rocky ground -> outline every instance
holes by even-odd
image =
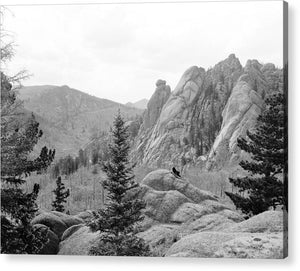
[[[151,246],[154,256],[181,257],[220,257],[243,258],[283,258],[286,254],[285,242],[287,229],[283,227],[284,216],[282,211],[267,211],[245,221],[240,213],[221,203],[216,195],[199,189],[190,184],[187,180],[176,178],[169,170],[157,170],[148,174],[141,183],[139,190],[133,192],[132,196],[142,197],[146,202],[145,219],[141,227],[142,231],[138,235],[144,239]],[[85,224],[92,215],[91,211],[86,211],[73,216],[53,211],[40,213],[32,222],[37,227],[48,227],[48,233],[49,241],[42,251],[43,254],[78,255],[87,255],[90,248],[97,242],[98,234],[91,232]]]

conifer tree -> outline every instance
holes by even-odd
[[[244,214],[251,215],[255,215],[265,211],[272,207],[275,209],[276,205],[284,205],[287,209],[282,176],[284,173],[286,161],[287,144],[285,140],[286,117],[285,110],[285,96],[278,92],[266,100],[266,109],[258,118],[258,126],[254,132],[247,131],[248,139],[238,137],[237,144],[241,149],[250,154],[252,160],[245,160],[240,162],[240,166],[245,170],[249,172],[249,176],[234,179],[230,178],[230,182],[236,186],[240,192],[244,192],[245,196],[235,193],[225,192],[232,200],[238,209],[241,209]]]
[[[38,210],[35,201],[38,193],[39,187],[35,186],[33,192],[29,193],[25,192],[22,186],[26,181],[25,178],[32,173],[40,173],[47,168],[54,159],[55,151],[49,150],[45,147],[42,148],[39,156],[34,159],[29,158],[29,156],[42,134],[38,123],[33,116],[27,116],[22,110],[16,99],[14,91],[8,77],[2,73],[1,76],[1,172],[1,253],[18,254],[34,254],[39,252],[43,245],[47,240],[45,232],[33,227],[30,222]]]
[[[60,212],[65,212],[64,203],[66,203],[66,198],[68,198],[70,194],[70,193],[69,189],[66,189],[64,183],[62,183],[61,178],[60,176],[59,176],[56,181],[56,185],[57,185],[56,189],[54,190],[53,191],[55,195],[55,199],[52,203],[52,210]]]
[[[22,102],[17,100],[15,90],[20,86],[20,82],[29,75],[25,71],[21,71],[12,76],[7,76],[1,71],[0,78],[1,76],[1,253],[14,254],[37,254],[43,246],[48,240],[46,231],[32,226],[30,222],[35,215],[38,209],[35,201],[39,190],[39,185],[35,184],[32,192],[25,192],[22,186],[26,181],[25,178],[32,173],[40,173],[48,167],[54,158],[55,152],[44,147],[41,151],[39,156],[35,158],[30,158],[29,155],[42,135],[39,125],[35,118],[23,109]],[[1,66],[13,57],[14,49],[13,42],[4,43],[5,33],[1,24],[0,38],[1,50],[0,54]],[[1,6],[0,11],[1,18],[3,14]]]
[[[149,248],[145,243],[143,239],[139,238],[135,235],[137,223],[143,220],[142,209],[145,208],[145,203],[139,199],[133,199],[129,197],[130,190],[139,186],[133,179],[134,177],[132,172],[133,166],[129,164],[128,156],[130,148],[129,143],[129,137],[128,128],[125,124],[119,112],[115,118],[112,133],[112,142],[109,146],[109,156],[108,160],[102,164],[102,170],[107,174],[107,179],[103,181],[103,185],[107,193],[107,201],[104,208],[94,213],[94,219],[90,224],[91,229],[95,231],[99,231],[100,239],[97,245],[91,249],[90,254],[95,255],[128,256],[144,256],[149,255]]]

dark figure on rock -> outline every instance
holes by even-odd
[[[173,167],[172,169],[172,173],[174,174],[176,178],[181,178],[180,172],[175,169],[177,168]]]

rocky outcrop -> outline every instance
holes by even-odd
[[[147,108],[144,114],[143,124],[143,128],[146,130],[154,126],[158,118],[165,103],[168,99],[170,95],[171,91],[170,86],[166,85],[166,81],[164,80],[159,79],[156,83],[156,89],[154,93],[149,101],[147,105]]]
[[[168,223],[172,221],[174,222],[174,216],[178,216],[178,212],[186,203],[195,204],[202,203],[207,209],[211,208],[212,210],[214,205],[222,204],[217,203],[218,197],[211,193],[199,189],[192,185],[186,180],[177,178],[168,170],[159,169],[148,174],[143,180],[139,188],[132,196],[133,197],[137,196],[145,200],[147,206],[145,210],[146,220],[147,222],[151,221],[149,225],[157,223]]]
[[[283,215],[281,211],[268,211],[246,220],[238,212],[223,204],[219,200],[217,196],[198,189],[190,184],[187,180],[177,178],[167,170],[157,170],[148,174],[141,183],[140,196],[145,200],[147,205],[145,215],[147,218],[151,217],[151,224],[147,219],[147,227],[138,235],[147,241],[154,251],[155,256],[211,257],[283,258]],[[165,198],[173,198],[169,201]]]
[[[181,166],[191,162],[196,162],[196,158],[207,153],[210,149],[219,130],[222,120],[221,114],[230,94],[232,89],[238,78],[242,73],[242,67],[238,59],[232,54],[226,59],[215,65],[215,67],[207,71],[200,67],[193,66],[184,73],[180,80],[161,110],[160,114],[153,126],[151,130],[146,133],[141,132],[137,138],[137,144],[134,153],[134,157],[138,157],[137,162],[146,163],[157,167],[174,165]]]
[[[189,184],[188,180],[176,178],[173,174],[166,170],[157,170],[148,174],[137,189],[131,193],[130,197],[139,197],[145,200],[146,206],[144,213],[145,219],[140,225],[141,232],[137,235],[144,239],[150,246],[154,256],[191,257],[226,257],[249,258],[280,258],[284,257],[283,244],[283,215],[281,211],[268,211],[246,220],[236,211],[220,202],[218,197],[210,193],[201,190]],[[59,255],[87,255],[92,247],[98,242],[100,237],[99,232],[91,232],[87,226],[80,224],[69,228],[63,233],[59,247]]]
[[[178,191],[189,199],[193,202],[197,203],[201,202],[205,200],[217,200],[218,198],[213,194],[207,191],[201,190],[194,186],[190,184],[187,180],[177,178],[168,170],[163,169],[159,169],[149,173],[143,180],[142,184],[150,187],[155,190],[162,191]]]
[[[196,66],[190,67],[183,75],[167,100],[161,98],[157,95],[153,95],[159,108],[150,122],[149,114],[144,115],[144,125],[147,129],[141,128],[135,140],[132,157],[135,162],[154,167],[169,167],[174,165],[182,169],[189,164],[196,164],[207,169],[217,169],[234,166],[245,156],[237,147],[236,140],[239,136],[245,136],[247,130],[253,129],[257,122],[257,118],[264,108],[264,99],[277,89],[282,89],[282,70],[269,63],[264,65],[255,60],[248,60],[244,69],[235,55],[231,55],[208,70]]]
[[[282,89],[282,71],[275,68],[273,64],[268,64],[262,65],[256,60],[248,60],[244,69],[243,73],[239,78],[235,86],[232,91],[230,96],[222,113],[222,124],[219,132],[210,151],[206,167],[208,169],[219,169],[225,167],[230,167],[238,164],[240,160],[247,157],[246,153],[241,152],[237,145],[237,137],[245,137],[248,130],[252,130],[256,125],[258,116],[261,114],[264,108],[264,99],[277,89]]]

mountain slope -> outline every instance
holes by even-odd
[[[148,100],[146,99],[142,99],[136,102],[132,102],[134,103],[130,102],[126,103],[125,106],[132,107],[144,110],[145,109],[147,108]]]
[[[91,138],[100,132],[104,131],[108,131],[112,123],[114,116],[119,108],[125,119],[130,119],[142,113],[142,110],[134,108],[127,107],[121,104],[105,99],[101,99],[71,88],[64,86],[59,87],[55,86],[46,85],[44,86],[36,86],[24,87],[20,89],[18,97],[23,100],[25,109],[34,113],[44,133],[44,135],[39,145],[43,144],[56,149],[58,157],[69,154],[73,155],[77,153],[80,148],[89,142]]]

